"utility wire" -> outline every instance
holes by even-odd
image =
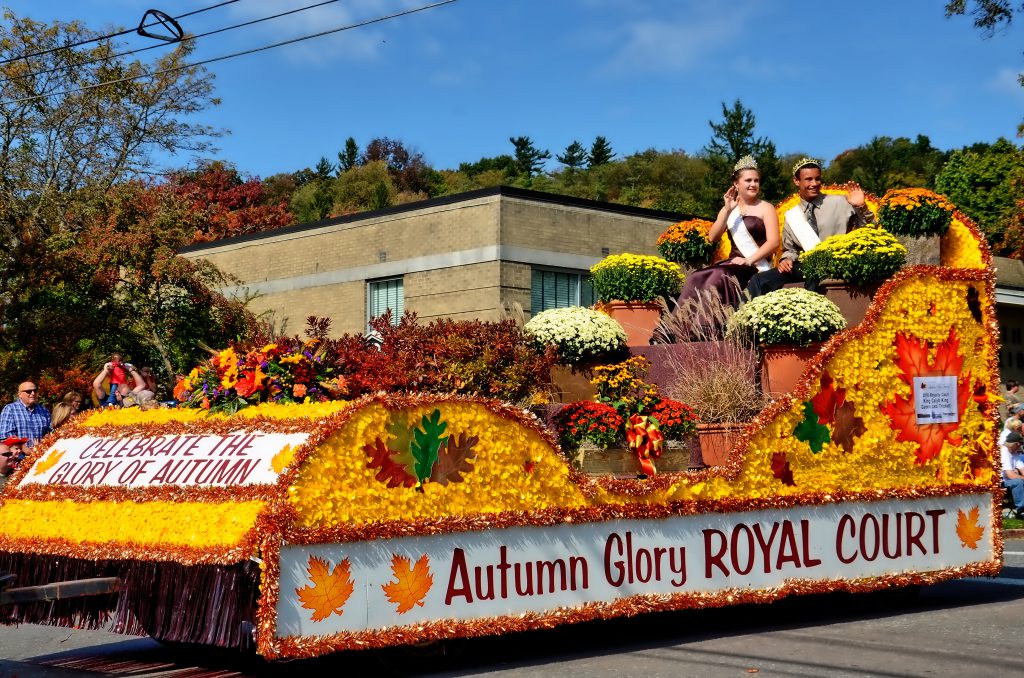
[[[6,59],[0,61],[0,65],[47,54],[121,36],[135,32],[140,28],[145,28],[162,24],[158,20],[151,23],[142,25],[135,28],[122,30],[122,31],[53,48]],[[214,5],[196,10],[173,17],[176,20],[191,16],[237,2],[240,0],[226,0]]]
[[[44,98],[81,92],[97,88],[185,70],[208,64],[255,53],[369,25],[432,9],[458,1],[456,0],[442,0],[437,2],[379,17],[292,39],[179,66],[103,82],[81,87],[15,99],[0,101],[0,106],[4,106],[32,101]]]
[[[325,0],[321,2],[265,17],[194,35],[187,35],[174,43],[155,44],[102,57],[87,60],[74,64],[75,68],[134,54],[145,51],[166,47],[170,44],[179,44],[194,41],[209,36],[271,20],[334,3],[340,0]],[[57,66],[49,69],[18,75],[5,80],[0,80],[0,85],[26,78],[42,76],[54,72],[71,68],[73,66]]]

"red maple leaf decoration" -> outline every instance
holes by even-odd
[[[820,380],[820,390],[811,400],[812,406],[819,419],[819,423],[823,425],[835,422],[835,417],[837,409],[843,406],[846,396],[846,390],[841,388],[835,388],[835,382],[827,370],[822,373]]]
[[[786,485],[795,485],[791,468],[786,456],[784,452],[777,452],[772,455],[771,467],[774,477],[778,479]]]
[[[369,468],[378,470],[375,476],[376,480],[386,483],[387,487],[392,488],[403,486],[408,487],[416,486],[417,479],[409,473],[405,465],[395,462],[392,458],[393,452],[379,437],[373,443],[364,445],[363,449],[370,457],[368,464]]]
[[[900,378],[912,388],[908,397],[896,396],[894,401],[883,403],[880,407],[882,412],[890,418],[890,427],[898,432],[897,441],[912,441],[918,443],[915,462],[922,464],[939,455],[945,440],[955,445],[961,443],[961,438],[952,434],[959,427],[959,422],[935,424],[917,424],[913,390],[915,377],[936,376],[958,376],[957,400],[958,420],[962,418],[967,405],[973,394],[970,384],[970,373],[960,376],[963,358],[959,353],[960,342],[955,329],[951,327],[947,338],[937,346],[934,362],[929,360],[927,342],[899,332],[895,340],[897,352],[896,364],[901,370]]]

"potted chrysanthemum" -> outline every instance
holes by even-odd
[[[554,346],[559,356],[559,364],[553,367],[551,373],[554,401],[561,402],[593,398],[596,392],[590,381],[590,369],[594,364],[621,359],[626,352],[626,333],[618,322],[607,314],[583,307],[566,307],[540,311],[525,324],[524,330],[542,350],[545,346]]]
[[[678,293],[684,279],[679,265],[656,256],[629,254],[610,255],[591,268],[592,285],[605,310],[622,325],[627,334],[627,346],[643,346],[649,344],[661,315],[660,299],[674,298]]]
[[[883,281],[895,274],[904,264],[907,250],[890,232],[875,226],[867,226],[846,234],[838,235],[827,239],[811,250],[801,254],[800,259],[803,273],[806,278],[819,281],[818,289],[824,296],[837,305],[850,326],[858,324],[864,317],[876,291]]]
[[[941,236],[945,234],[951,223],[956,207],[944,196],[923,188],[890,189],[882,198],[879,211],[879,221],[884,228],[897,236],[908,252],[907,259],[908,263],[938,265],[941,257]]]
[[[837,306],[820,294],[800,288],[784,288],[753,299],[745,304],[731,317],[728,332],[753,336],[760,345],[762,356],[762,389],[766,394],[777,396],[790,392],[797,384],[806,364],[820,349],[823,342],[846,326],[845,319]]]
[[[666,260],[678,263],[690,269],[695,269],[726,258],[730,250],[728,234],[724,233],[717,243],[712,243],[708,237],[713,221],[697,218],[682,221],[672,225],[661,234],[657,241],[658,250]]]

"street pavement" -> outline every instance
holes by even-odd
[[[923,589],[914,600],[894,595],[828,595],[791,598],[771,604],[645,615],[640,617],[562,627],[557,629],[451,643],[414,650],[405,649],[344,653],[314,660],[270,663],[239,653],[165,647],[147,638],[131,638],[108,633],[26,625],[0,628],[0,678],[91,676],[171,676],[179,678],[345,674],[349,676],[434,675],[461,676],[628,676],[661,677],[792,676],[879,677],[915,676],[968,678],[1024,675],[1024,653],[1020,635],[1024,625],[1024,539],[1007,539],[1005,546],[1005,568],[999,577],[948,582]]]

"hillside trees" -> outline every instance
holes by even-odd
[[[992,245],[996,254],[1010,253],[1015,250],[1014,246],[1004,243],[1008,226],[1018,222],[1019,205],[1024,199],[1024,151],[1002,137],[990,146],[965,149],[953,153],[936,178],[936,188],[976,221]]]
[[[48,370],[95,367],[106,353],[117,348],[131,354],[155,351],[152,333],[131,334],[123,324],[141,312],[128,299],[111,297],[116,271],[106,267],[96,268],[83,255],[80,237],[92,224],[103,221],[110,200],[121,184],[155,170],[154,153],[204,152],[217,132],[193,121],[196,113],[216,104],[211,77],[200,67],[186,67],[191,44],[183,44],[148,64],[114,55],[124,48],[107,39],[75,47],[64,46],[100,37],[77,22],[44,24],[6,12],[0,31],[0,181],[0,321],[0,368],[7,385]]]

